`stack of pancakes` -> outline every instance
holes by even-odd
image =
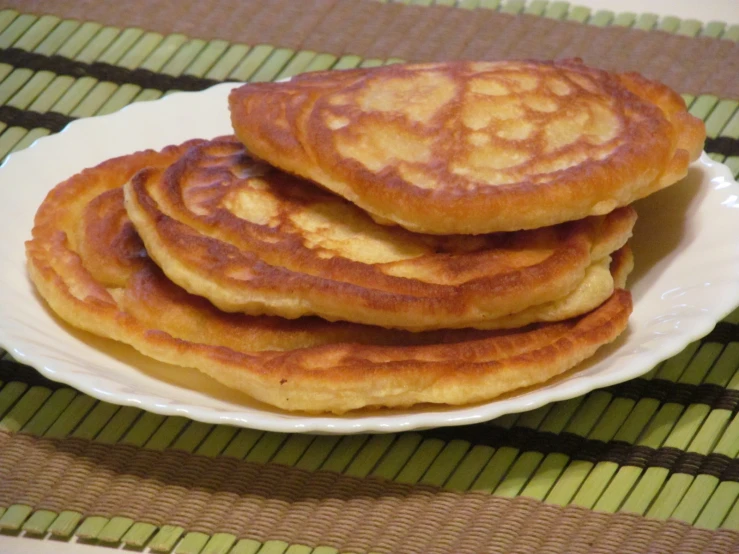
[[[367,406],[404,407],[420,403],[469,404],[543,382],[577,365],[626,329],[632,299],[624,287],[633,260],[627,243],[637,215],[629,203],[680,180],[703,147],[704,124],[688,114],[681,98],[666,87],[633,74],[610,74],[573,62],[516,62],[452,62],[306,74],[281,83],[248,84],[234,90],[229,99],[235,136],[201,140],[109,160],[70,178],[51,191],[39,210],[27,249],[30,278],[53,310],[73,326],[126,343],[152,358],[199,370],[259,400],[287,410],[340,413]]]

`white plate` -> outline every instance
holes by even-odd
[[[50,314],[35,293],[25,271],[24,240],[29,239],[34,213],[48,191],[62,179],[108,158],[146,148],[159,148],[195,137],[208,138],[231,132],[226,97],[233,85],[225,84],[197,93],[176,93],[157,101],[134,104],[114,114],[75,121],[60,133],[37,141],[30,149],[11,155],[0,170],[0,255],[3,270],[0,291],[0,344],[21,361],[39,369],[45,376],[71,385],[92,396],[112,403],[135,406],[165,415],[179,415],[206,422],[230,424],[273,431],[331,433],[389,432],[482,422],[504,414],[529,410],[553,401],[575,397],[589,391],[637,377],[706,333],[739,303],[739,189],[727,168],[703,155],[684,181],[637,204],[640,217],[632,242],[637,265],[630,282],[636,306],[627,332],[617,343],[604,349],[585,366],[545,385],[487,403],[461,408],[430,408],[369,412],[340,416],[310,417],[286,413],[254,402],[226,389],[198,372],[152,362],[128,347],[70,329]]]

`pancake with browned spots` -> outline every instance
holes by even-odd
[[[609,255],[628,241],[636,216],[631,206],[607,214],[546,228],[512,233],[446,236],[415,234],[396,226],[381,225],[351,203],[316,186],[251,159],[237,140],[226,137],[196,147],[165,171],[158,168],[141,172],[125,186],[127,211],[150,254],[169,278],[190,292],[204,297],[224,311],[275,315],[291,318],[314,314],[331,321],[338,320],[412,330],[471,327],[488,329],[518,327],[534,322],[564,320],[593,309],[611,295],[615,284],[608,269]]]
[[[700,155],[705,136],[704,123],[689,114],[681,97],[666,87],[634,74],[611,74],[571,61],[446,62],[303,74],[287,82],[247,84],[234,90],[229,97],[233,128],[251,153],[284,170],[312,180],[356,204],[384,223],[395,223],[413,231],[437,234],[474,234],[536,228],[607,213],[685,177],[689,163]]]
[[[461,404],[483,401],[512,390],[541,383],[565,371],[593,354],[599,347],[615,339],[625,329],[632,304],[629,293],[619,288],[599,307],[585,315],[557,323],[536,325],[516,331],[483,331],[467,330],[412,333],[346,323],[330,323],[317,318],[285,319],[220,312],[204,299],[191,295],[169,282],[149,258],[125,213],[121,186],[144,167],[160,169],[170,164],[196,143],[190,143],[158,153],[149,151],[114,159],[70,178],[51,191],[37,212],[32,239],[26,243],[29,274],[41,296],[61,318],[77,328],[126,343],[157,360],[200,370],[227,385],[282,409],[340,413],[365,406],[408,406],[422,402]],[[625,246],[613,256],[612,271],[620,288],[631,266],[630,253]]]

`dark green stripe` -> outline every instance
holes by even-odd
[[[10,106],[0,106],[0,122],[4,123],[9,127],[20,127],[26,129],[42,128],[47,129],[52,132],[59,132],[69,123],[75,120],[75,118],[53,111],[42,113],[30,110],[23,110]]]
[[[117,84],[134,84],[144,88],[165,91],[171,90],[198,91],[214,85],[221,81],[189,75],[181,75],[175,76],[139,68],[131,69],[102,62],[85,63],[57,55],[47,56],[16,48],[0,49],[0,63],[5,63],[17,68],[23,68],[35,71],[48,71],[58,75],[72,76],[76,78],[91,77],[101,81],[111,82]]]
[[[706,152],[722,155],[727,157],[739,155],[739,139],[726,136],[722,136],[714,138],[707,137],[704,148]]]
[[[705,474],[714,476],[722,480],[739,481],[739,460],[717,453],[705,455],[669,447],[655,448],[618,441],[605,442],[565,432],[559,433],[545,432],[523,427],[503,428],[488,424],[426,430],[421,433],[424,437],[439,439],[446,441],[463,440],[475,445],[483,445],[495,448],[508,447],[517,449],[522,452],[536,451],[545,455],[552,454],[564,454],[573,460],[586,461],[595,464],[602,462],[613,462],[620,466],[631,466],[643,469],[651,467],[660,467],[668,469],[672,473],[683,473],[692,475]]]

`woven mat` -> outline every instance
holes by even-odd
[[[473,426],[389,435],[331,436],[289,435],[209,425],[106,404],[51,381],[4,355],[0,363],[0,528],[2,533],[63,540],[71,537],[112,546],[188,553],[485,552],[739,552],[739,310],[720,323],[711,334],[641,378],[530,412]],[[693,113],[707,121],[709,154],[739,174],[739,26],[586,10],[562,2],[471,0],[400,3],[340,0],[254,2],[231,0],[188,2],[137,0],[126,2],[19,0],[2,2],[0,12],[0,158],[60,129],[72,119],[115,111],[134,101],[156,98],[171,90],[199,90],[223,80],[273,80],[307,70],[377,65],[400,60],[579,56],[595,66],[641,71],[682,91]]]

